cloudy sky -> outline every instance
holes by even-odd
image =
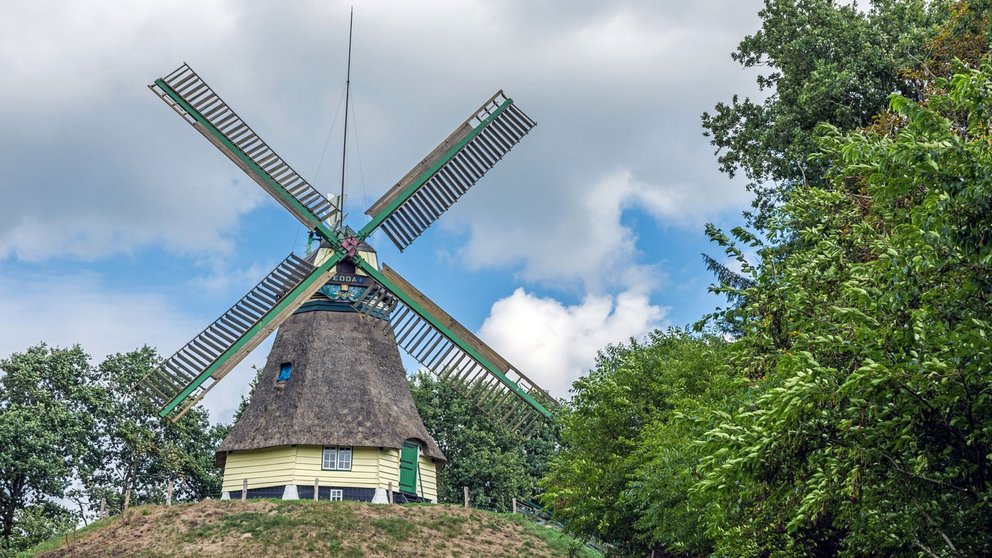
[[[702,233],[706,221],[732,227],[750,200],[741,183],[719,174],[698,116],[734,93],[754,93],[753,74],[732,63],[729,54],[744,35],[757,30],[760,0],[567,2],[502,0],[449,2],[371,1],[356,5],[348,170],[349,225],[362,226],[364,210],[496,90],[504,89],[539,126],[403,255],[385,237],[372,237],[380,257],[555,395],[567,396],[570,383],[590,368],[598,349],[660,327],[690,323],[720,302],[705,291],[712,278],[701,264],[700,252],[718,253]],[[280,154],[322,191],[338,190],[349,3],[295,1],[49,2],[7,2],[0,24],[0,313],[0,358],[42,341],[61,346],[80,343],[95,359],[148,344],[168,355],[222,312],[290,251],[304,252],[306,233],[296,221],[144,86],[187,61]],[[264,363],[267,342],[210,394],[206,402],[215,420],[228,420],[250,378],[250,365]]]

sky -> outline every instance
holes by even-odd
[[[531,0],[413,2],[375,0],[355,4],[348,150],[346,223],[357,229],[365,222],[364,210],[500,88],[539,125],[403,254],[378,232],[371,240],[383,260],[556,397],[568,397],[571,383],[592,368],[598,350],[662,328],[690,324],[723,302],[706,291],[713,280],[699,254],[721,255],[702,233],[705,223],[734,227],[751,201],[742,181],[721,175],[699,115],[735,94],[758,96],[753,75],[729,58],[740,39],[758,29],[761,0],[633,1],[608,2]],[[286,160],[323,192],[339,190],[349,3],[330,1],[39,1],[8,2],[0,22],[0,306],[0,359],[43,341],[54,346],[81,345],[95,361],[148,344],[167,357],[217,317],[291,251],[304,253],[307,233],[295,219],[144,86],[187,62]],[[270,338],[203,400],[215,422],[229,421],[256,366],[263,366]]]

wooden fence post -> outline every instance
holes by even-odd
[[[100,504],[100,509],[98,519],[103,519],[107,517],[106,503],[106,499],[103,497],[101,497]]]
[[[393,501],[392,482],[393,481],[389,481],[387,487],[388,485],[387,492],[387,502],[392,505]]]
[[[463,486],[464,503],[464,507],[467,508],[469,507],[469,489],[467,486]]]
[[[172,502],[174,486],[173,480],[171,478],[167,481],[166,494],[167,506],[171,506]]]
[[[512,513],[515,514],[517,513],[517,500],[514,496],[514,498],[512,498]]]
[[[123,511],[126,512],[129,508],[130,503],[131,491],[130,489],[129,489],[125,491],[125,495],[123,507]]]
[[[314,493],[313,498],[314,502],[318,502],[319,492],[319,477],[316,477],[314,483]]]
[[[242,488],[243,487],[241,498],[242,501],[246,501],[247,499],[248,486],[248,482],[247,478],[243,478]]]

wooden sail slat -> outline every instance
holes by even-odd
[[[268,291],[275,285],[283,285],[288,291],[298,286],[314,269],[313,265],[291,254],[233,306],[149,374],[145,381],[156,383],[156,390],[159,394],[153,401],[162,407],[183,391],[241,339],[249,330],[263,319],[276,307],[280,299],[273,297]],[[164,386],[160,382],[166,378],[175,379],[168,393],[163,393]],[[277,270],[285,275],[285,279],[275,277]],[[286,281],[291,274],[295,281]],[[189,395],[195,399],[195,393]]]
[[[476,111],[366,211],[374,219],[358,234],[362,238],[381,225],[390,239],[402,251],[422,234],[470,188],[482,178],[534,125],[523,120],[517,114],[522,114],[502,92],[498,92]],[[508,112],[512,108],[513,122]]]
[[[185,65],[180,69],[157,81],[149,87],[178,112],[177,105],[189,116],[184,116],[209,140],[231,159],[281,204],[309,227],[325,220],[332,214],[331,205],[317,190],[307,183],[305,190],[290,194],[284,186],[282,180],[296,179],[299,175],[263,141],[258,136],[192,69]],[[299,207],[288,201],[284,196],[295,199]],[[301,195],[305,195],[307,202],[301,202]]]

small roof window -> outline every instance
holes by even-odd
[[[276,381],[278,383],[283,383],[287,382],[290,378],[292,373],[292,363],[288,362],[280,364],[280,369]]]

